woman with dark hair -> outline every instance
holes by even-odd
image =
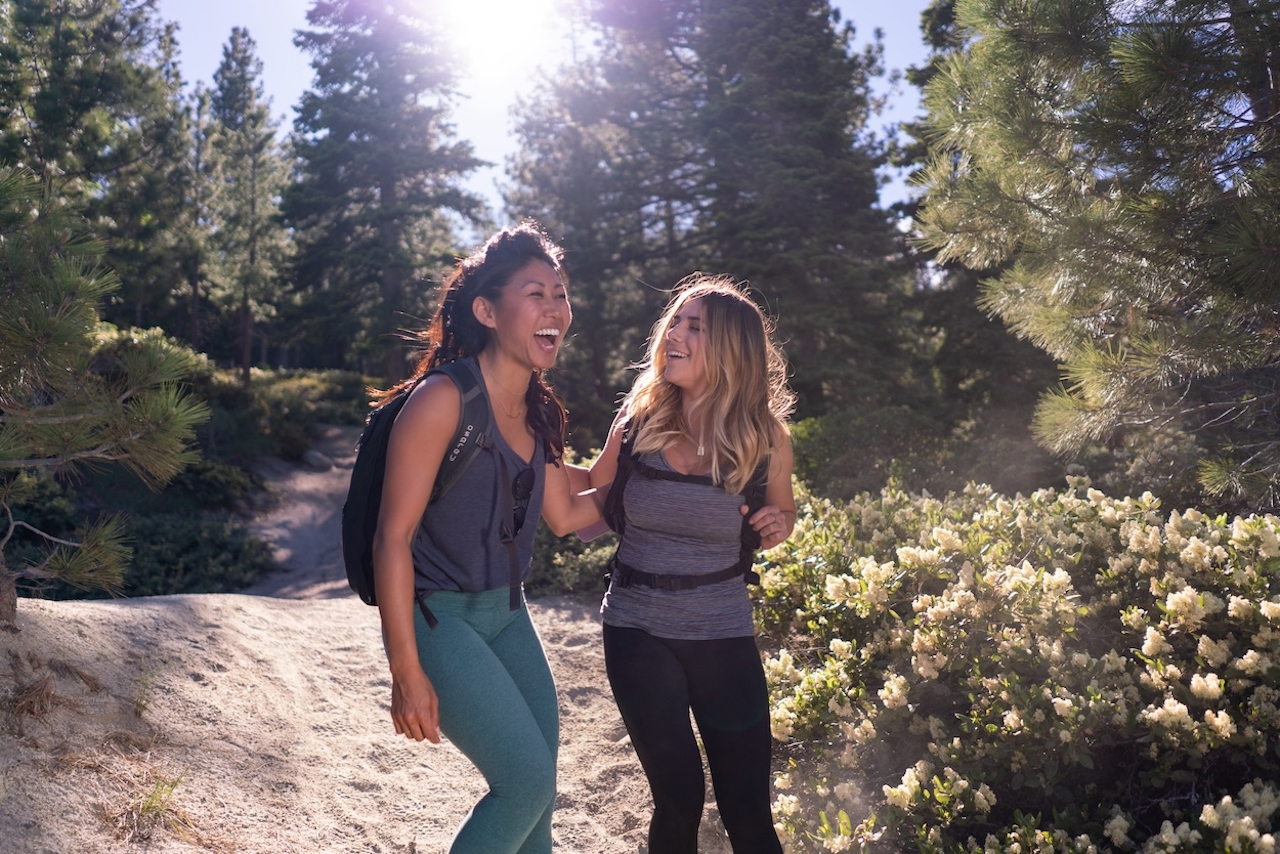
[[[477,766],[490,786],[458,830],[450,849],[453,854],[550,853],[558,735],[558,707],[553,680],[539,640],[518,590],[509,595],[514,547],[522,580],[528,576],[538,515],[557,533],[566,533],[600,518],[593,498],[573,493],[563,464],[565,410],[542,376],[553,365],[571,319],[561,250],[530,222],[497,233],[471,256],[460,260],[445,282],[435,316],[422,337],[426,352],[413,377],[400,387],[413,388],[391,431],[379,523],[373,546],[375,583],[392,683],[391,714],[398,734],[438,743],[441,732]],[[491,411],[491,453],[479,453],[450,490],[427,508],[440,464],[451,443],[463,407],[460,389],[449,375],[429,371],[448,362],[462,362],[476,374]],[[494,506],[509,495],[514,523],[505,533],[494,517]]]
[[[775,547],[790,535],[797,517],[791,482],[792,454],[786,421],[795,401],[785,382],[785,364],[764,316],[742,287],[728,278],[695,274],[681,283],[650,334],[648,359],[622,405],[604,449],[590,470],[590,484],[610,487],[604,515],[620,536],[602,608],[605,663],[613,694],[651,788],[654,810],[649,829],[649,854],[695,854],[706,788],[698,740],[705,750],[719,811],[735,854],[782,854],[771,816],[769,700],[746,583],[752,576],[754,549]],[[691,711],[699,730],[696,738],[690,722]]]

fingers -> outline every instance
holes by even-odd
[[[396,733],[419,742],[425,740],[435,743],[440,743],[438,703],[434,690],[424,678],[423,683],[410,686],[402,685],[399,680],[393,680],[391,714]]]
[[[749,520],[753,528],[761,536],[761,547],[766,550],[782,542],[789,536],[790,526],[785,513],[775,506],[770,505],[760,508]],[[747,512],[745,505],[742,512]]]
[[[428,713],[420,714],[398,715],[393,714],[393,720],[397,733],[419,742],[424,740],[438,744],[440,740],[438,716],[434,708]]]

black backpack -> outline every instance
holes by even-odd
[[[357,455],[352,470],[349,489],[342,513],[342,548],[348,581],[351,587],[367,605],[377,605],[374,583],[372,546],[378,523],[390,433],[395,419],[417,383],[409,387],[370,413],[356,447]],[[439,373],[448,375],[458,387],[462,397],[460,416],[449,451],[441,463],[429,502],[436,502],[456,483],[488,441],[490,426],[490,412],[478,374],[471,360],[440,364],[417,381]]]

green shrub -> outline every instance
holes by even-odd
[[[604,573],[617,541],[616,535],[610,532],[589,543],[585,543],[573,534],[563,537],[556,537],[544,522],[540,523],[535,537],[530,578],[525,587],[531,597],[554,595],[574,595],[598,597],[605,591]],[[580,465],[598,455],[598,450],[590,451],[585,458],[579,456],[572,447],[566,447],[565,462]]]
[[[276,568],[270,546],[265,542],[246,533],[242,525],[227,516],[197,517],[163,514],[131,520],[129,527],[133,540],[134,555],[125,576],[124,594],[128,596],[161,595],[165,594],[234,592],[255,582],[264,574]]]
[[[192,380],[196,394],[208,402],[212,411],[211,419],[198,433],[200,447],[207,456],[243,463],[259,455],[269,455],[297,460],[310,446],[315,427],[322,423],[360,424],[367,413],[369,379],[350,371],[278,371],[253,369],[248,389],[240,384],[238,372],[207,367]]]
[[[786,743],[787,764],[778,775],[775,815],[792,851],[1271,851],[1280,795],[1280,521],[1272,515],[1213,519],[1195,510],[1164,514],[1154,496],[1113,499],[1075,479],[1064,492],[1048,489],[1012,499],[978,486],[941,500],[891,489],[836,504],[799,490],[802,510],[793,539],[767,554],[758,599],[762,630],[778,651],[768,659],[774,737]]]
[[[226,515],[159,514],[126,519],[125,529],[132,556],[127,565],[120,593],[127,597],[189,593],[233,592],[252,584],[276,567],[269,543],[248,534],[241,523]],[[84,590],[62,582],[51,581],[24,584],[21,595],[58,600],[106,598],[109,594],[101,590]],[[15,550],[13,557],[33,559],[37,556],[33,545]]]
[[[569,594],[586,596],[603,594],[605,588],[604,573],[616,543],[616,535],[609,533],[597,540],[585,544],[573,534],[565,537],[556,537],[544,523],[540,523],[535,539],[531,573],[526,590],[531,597]]]

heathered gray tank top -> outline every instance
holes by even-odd
[[[494,449],[481,451],[456,484],[439,500],[428,507],[413,540],[412,551],[418,592],[442,590],[476,592],[507,587],[510,575],[508,553],[499,536],[499,489],[513,490],[513,482],[523,470],[533,468],[532,489],[529,495],[523,523],[515,538],[522,581],[527,580],[531,565],[534,538],[541,513],[544,492],[545,452],[544,443],[537,439],[532,460],[528,464],[506,444],[497,428],[491,411],[491,433],[495,443]],[[510,481],[502,484],[497,454],[505,456]]]
[[[638,570],[663,574],[707,574],[734,565],[740,558],[743,494],[729,494],[721,487],[631,476],[627,481],[624,499],[626,526],[619,550],[619,559]],[[602,605],[603,621],[611,626],[641,629],[655,636],[677,639],[704,640],[754,635],[752,606],[744,579],[740,576],[689,590],[671,591],[639,586],[623,588],[610,584]],[[661,454],[643,454],[641,460],[657,469],[673,470]]]

